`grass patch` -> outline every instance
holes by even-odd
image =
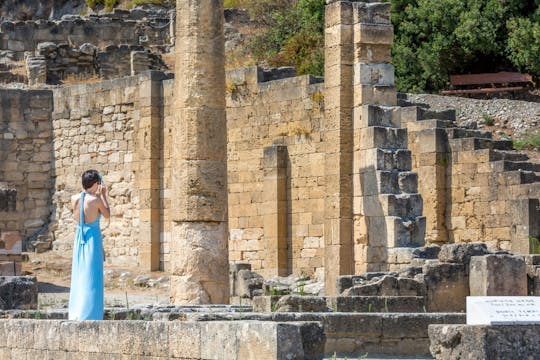
[[[482,114],[483,119],[482,119],[481,123],[488,126],[493,126],[495,122],[495,120],[493,116],[489,114],[485,113]]]
[[[540,131],[536,130],[537,131],[527,133],[518,138],[512,140],[514,148],[518,150],[540,150]]]

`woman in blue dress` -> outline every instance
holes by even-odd
[[[110,218],[110,210],[107,198],[107,191],[99,173],[93,169],[83,172],[82,179],[83,192],[72,197],[73,218],[78,222],[73,248],[72,272],[69,305],[69,320],[103,320],[104,300],[103,264],[104,259],[100,221],[101,216]]]

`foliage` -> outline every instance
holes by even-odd
[[[174,0],[132,0],[131,2],[133,7],[143,5],[156,5],[163,6],[172,7],[176,5],[176,1]]]
[[[254,57],[257,61],[274,67],[285,66],[294,66],[298,74],[304,74],[323,75],[324,67],[324,0],[299,0],[294,2],[282,0],[257,0],[258,5],[250,9],[250,13],[264,25],[268,26],[267,30],[255,39],[251,46]]]
[[[504,70],[525,70],[540,76],[540,29],[539,20],[538,0],[437,0],[392,0],[392,17],[395,28],[395,42],[392,49],[393,59],[396,69],[396,85],[400,91],[435,91],[447,87],[449,74],[492,72]]]
[[[118,4],[119,0],[85,0],[86,3],[89,8],[94,9],[99,5],[103,5],[105,10],[105,11],[110,12],[114,9],[114,7]]]
[[[524,18],[511,18],[507,24],[509,33],[507,49],[509,58],[516,67],[522,71],[533,73],[537,75],[540,74],[540,26],[539,22]],[[536,13],[540,13],[540,9]]]
[[[515,149],[520,150],[529,150],[540,149],[540,131],[536,130],[525,134],[519,138],[513,140],[513,145]]]

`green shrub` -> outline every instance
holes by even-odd
[[[110,12],[112,11],[117,4],[118,2],[118,0],[103,0],[105,1],[104,6],[105,4],[105,11]]]
[[[132,3],[131,1],[133,7],[143,5],[157,5],[161,6],[172,7],[176,5],[176,1],[174,0],[132,0]]]
[[[534,0],[406,0],[390,0],[392,4],[392,20],[395,27],[395,42],[392,49],[393,59],[396,69],[396,86],[401,91],[436,91],[447,87],[450,74],[524,70],[529,71],[536,75],[540,74],[540,31],[538,6]]]
[[[267,30],[255,39],[251,45],[253,55],[258,62],[273,66],[294,66],[299,75],[304,74],[323,75],[324,67],[324,0],[299,0],[292,5],[285,6],[285,2],[280,0],[274,0],[271,9],[261,21],[269,26]],[[254,14],[264,8],[264,7],[253,8]],[[270,0],[260,2],[269,6]]]
[[[103,1],[105,0],[85,0],[86,5],[87,5],[89,8],[94,9],[99,5],[103,5]]]
[[[514,148],[518,150],[531,150],[540,149],[540,131],[536,130],[525,134],[517,138],[512,140]]]

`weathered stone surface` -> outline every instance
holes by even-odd
[[[172,230],[173,234],[173,245],[171,251],[171,297],[175,303],[194,304],[203,304],[207,303],[224,304],[228,303],[229,289],[229,275],[224,269],[228,269],[227,254],[227,238],[226,223],[200,223],[181,222],[175,224]]]
[[[172,218],[176,222],[172,229],[173,236],[171,264],[173,275],[171,282],[171,299],[176,303],[228,303],[229,291],[228,266],[227,166],[227,132],[225,112],[225,88],[223,16],[223,2],[205,2],[199,1],[191,3],[177,1],[175,64],[175,86],[174,117],[178,120],[173,127],[171,161],[174,187],[172,202]]]
[[[447,325],[430,325],[428,330],[430,341],[430,352],[437,359],[526,359],[536,359],[540,351],[540,325],[500,326]]]
[[[414,312],[424,312],[426,308],[425,306],[424,297],[418,296],[341,296],[337,297],[326,297],[328,308],[335,312],[391,312],[395,313],[403,312],[407,313]]]
[[[427,307],[428,311],[438,311],[442,312],[447,311],[464,312],[466,307],[466,298],[469,294],[469,281],[468,272],[465,265],[461,264],[441,263],[443,264],[433,264],[427,263],[423,269],[422,281],[424,282],[426,288],[427,302]]]
[[[305,296],[286,295],[280,298],[275,305],[275,312],[324,312],[328,311],[325,299],[323,297]]]
[[[346,290],[342,294],[342,296],[425,296],[425,289],[423,284],[415,280],[407,278],[399,278],[386,275],[381,278],[366,284],[360,285],[356,285]]]
[[[439,253],[438,258],[441,262],[453,263],[468,264],[472,256],[477,256],[484,255],[489,253],[486,244],[482,243],[459,243],[455,244],[446,244],[442,246]]]
[[[238,271],[236,287],[236,295],[241,296],[239,297],[253,298],[255,290],[259,290],[262,291],[263,283],[264,280],[262,276],[253,271],[249,270],[242,270]]]
[[[153,359],[171,358],[204,359],[287,359],[291,358],[319,359],[323,356],[325,337],[321,324],[313,322],[288,322],[212,321],[198,322],[126,321],[74,322],[47,320],[0,320],[0,357],[6,355],[17,358],[22,354],[31,354],[32,359],[58,353],[61,358],[94,358],[105,359],[149,357]]]
[[[8,276],[0,276],[0,310],[17,309],[32,309],[37,307],[38,295],[38,291],[36,279],[32,277]]]
[[[525,262],[522,256],[502,255],[496,255],[477,256],[473,256],[470,261],[469,280],[470,296],[527,296],[527,275]]]

